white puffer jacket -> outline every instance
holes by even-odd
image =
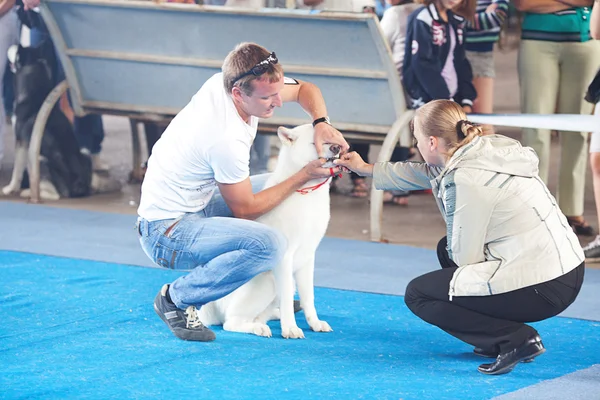
[[[538,176],[538,158],[531,148],[522,146],[518,141],[499,135],[491,135],[477,138],[456,152],[444,168],[430,167],[423,163],[379,163],[374,166],[374,181],[376,188],[385,190],[394,189],[409,190],[431,188],[447,225],[448,251],[451,259],[459,266],[450,283],[448,296],[483,296],[503,293],[551,280],[571,271],[584,261],[584,254],[577,238],[550,192]]]

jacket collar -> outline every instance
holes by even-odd
[[[445,23],[441,18],[435,5],[436,4],[432,2],[427,6],[429,13],[434,21],[441,23]],[[447,11],[448,19],[449,23],[455,26],[462,24],[465,20],[464,18],[458,15],[453,13],[453,12],[449,10]]]

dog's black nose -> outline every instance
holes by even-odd
[[[330,151],[335,155],[339,154],[341,150],[341,146],[337,145],[334,145],[330,146]]]

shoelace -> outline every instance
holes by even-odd
[[[187,315],[186,322],[186,327],[189,328],[203,328],[204,326],[198,317],[196,308],[193,306],[188,306],[185,311],[186,317]]]
[[[589,250],[593,248],[598,247],[600,246],[600,235],[598,235],[594,240],[586,245],[583,249],[584,251]]]

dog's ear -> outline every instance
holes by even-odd
[[[290,145],[296,140],[297,136],[292,130],[282,126],[280,126],[277,131],[278,136],[283,144],[286,145]]]

